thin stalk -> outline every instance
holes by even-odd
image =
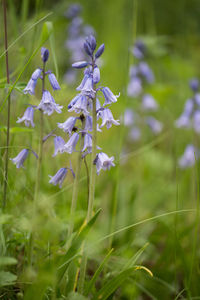
[[[91,219],[93,210],[94,203],[95,189],[96,169],[94,162],[94,161],[96,157],[97,137],[97,125],[96,104],[96,95],[95,93],[95,97],[93,100],[93,109],[92,113],[93,119],[92,144],[91,163],[90,177],[89,194],[88,209],[87,213],[87,217],[86,219],[88,223],[90,219]],[[87,263],[87,257],[84,248],[84,243],[83,245],[83,254],[80,269],[80,275],[78,285],[78,292],[83,294],[84,292],[84,284],[86,271]],[[94,90],[96,90],[96,85],[94,85]],[[94,67],[94,61],[93,63],[93,69]]]
[[[77,160],[76,171],[75,178],[73,186],[73,190],[71,206],[70,215],[70,221],[69,226],[68,237],[70,238],[73,232],[74,226],[74,221],[73,219],[77,204],[78,192],[78,187],[80,178],[80,174],[82,161],[82,153],[81,151],[83,147],[84,143],[84,134],[81,134],[80,149]],[[85,123],[85,118],[82,114],[81,118],[82,124],[82,130],[84,129]]]
[[[5,160],[5,164],[4,183],[3,202],[3,209],[4,209],[6,205],[7,193],[8,173],[8,169],[9,153],[10,132],[10,94],[8,97],[7,117],[7,136],[6,141]],[[8,49],[8,44],[7,25],[7,15],[6,4],[6,0],[3,0],[3,5],[4,23],[4,39],[5,49],[6,55],[5,54],[6,63],[6,67],[7,81],[8,85],[10,83],[9,72],[9,68]]]
[[[41,169],[43,154],[43,144],[44,126],[43,113],[41,109],[40,114],[40,129],[39,148],[38,153],[37,168],[36,179],[34,195],[34,213],[36,213],[36,205],[38,198],[39,190],[40,186],[41,174]],[[29,265],[32,265],[33,251],[33,233],[30,234],[28,249],[28,259]],[[42,95],[45,89],[45,62],[43,63],[43,67],[42,74],[43,72],[42,83]]]

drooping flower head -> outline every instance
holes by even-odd
[[[31,106],[29,106],[24,113],[23,117],[17,119],[19,120],[15,121],[18,123],[25,122],[25,126],[29,127],[30,124],[33,128],[35,125],[33,121],[34,113],[34,108]]]
[[[28,149],[24,149],[14,158],[10,160],[15,164],[17,168],[21,168],[22,167],[23,169],[24,165],[23,164],[27,157],[29,153],[29,150]]]
[[[53,184],[55,186],[59,184],[60,189],[62,186],[62,184],[67,174],[67,170],[68,172],[67,168],[62,168],[60,169],[59,169],[57,173],[53,176],[49,176],[51,175],[48,176],[52,179],[49,180],[49,183]]]

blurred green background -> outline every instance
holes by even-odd
[[[107,172],[103,172],[97,177],[95,209],[102,208],[100,216],[92,231],[90,239],[88,279],[93,274],[112,244],[114,251],[102,276],[106,282],[106,276],[122,269],[137,252],[148,243],[137,262],[151,270],[153,277],[144,271],[137,271],[125,281],[110,299],[200,299],[199,274],[199,164],[184,171],[178,168],[177,161],[188,143],[199,145],[199,137],[191,130],[175,129],[174,122],[181,114],[185,100],[192,96],[188,84],[189,79],[200,76],[200,5],[199,0],[134,0],[83,0],[78,2],[83,6],[82,18],[95,29],[98,45],[105,43],[101,73],[102,84],[110,87],[114,94],[122,93],[112,108],[115,119],[120,118],[127,107],[137,110],[139,100],[127,97],[126,91],[129,78],[129,67],[136,62],[129,50],[136,39],[142,38],[149,50],[148,62],[154,71],[156,80],[149,90],[161,106],[156,116],[164,125],[163,131],[158,137],[153,136],[147,128],[143,128],[142,139],[136,143],[129,142],[127,129],[122,126],[104,130],[98,136],[98,145],[110,156],[115,155],[116,167]],[[48,175],[52,175],[69,160],[69,155],[64,154],[51,158],[54,150],[52,137],[44,145],[44,156],[39,206],[37,216],[33,215],[32,204],[36,171],[36,161],[33,155],[29,156],[24,169],[18,169],[9,161],[8,196],[6,210],[0,217],[4,233],[1,237],[1,255],[14,256],[18,261],[17,266],[11,268],[12,273],[17,275],[16,283],[2,290],[3,299],[16,299],[23,296],[30,281],[34,282],[35,293],[28,294],[29,299],[52,299],[40,297],[40,288],[48,282],[52,283],[54,279],[54,268],[51,273],[41,262],[47,251],[49,242],[53,251],[59,251],[59,245],[64,245],[70,216],[70,206],[73,178],[69,174],[61,190],[48,183]],[[8,3],[8,37],[9,45],[40,19],[50,13],[45,19],[22,36],[9,50],[9,66],[12,85],[38,45],[44,22],[51,21],[54,27],[53,34],[54,41],[53,48],[48,39],[44,46],[50,49],[48,68],[54,71],[58,68],[58,79],[61,86],[61,91],[53,93],[56,102],[64,106],[63,113],[45,117],[45,135],[54,129],[57,122],[64,122],[69,115],[67,105],[76,94],[76,89],[83,75],[80,70],[75,86],[68,86],[64,80],[64,74],[69,66],[69,54],[64,46],[67,35],[68,21],[63,14],[72,2],[68,1],[10,1]],[[39,85],[36,90],[36,96],[28,96],[15,89],[11,95],[11,126],[10,157],[15,157],[21,148],[31,146],[37,152],[38,136],[37,116],[35,118],[36,129],[26,131],[22,124],[16,124],[17,118],[24,112],[26,103],[37,105],[41,97]],[[77,212],[75,218],[77,229],[85,219],[87,207],[87,184],[84,165],[81,172],[81,180]],[[31,228],[37,232],[36,246],[37,246],[36,268],[32,270],[27,269],[26,246]],[[6,133],[6,104],[0,111],[1,125],[0,129],[1,173],[1,199],[3,192],[3,174],[5,155]],[[35,68],[41,65],[39,50],[23,73],[18,83],[26,84]],[[0,56],[0,106],[9,92],[5,88],[6,77],[5,66],[5,56]],[[117,230],[143,220],[142,224],[133,227],[100,242],[101,238]],[[0,9],[1,25],[0,53],[4,52],[3,27],[3,11]],[[147,219],[170,212],[173,213],[150,220]],[[72,157],[72,164],[75,169],[76,153]],[[174,214],[175,210],[195,210]],[[58,128],[55,133],[65,137]],[[56,56],[56,64],[53,59],[53,51]]]

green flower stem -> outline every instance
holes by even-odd
[[[76,208],[77,204],[78,192],[78,187],[80,178],[80,174],[82,162],[82,151],[81,153],[84,143],[84,135],[82,134],[81,133],[80,149],[77,160],[76,170],[74,183],[73,186],[73,190],[71,206],[70,217],[69,229],[68,233],[68,237],[70,238],[73,232],[74,226],[74,215]],[[82,130],[84,129],[85,123],[85,118],[82,114],[81,118],[82,124]]]

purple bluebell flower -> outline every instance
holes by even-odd
[[[86,68],[84,67],[88,66],[88,62],[86,61],[78,61],[80,62],[73,63],[72,66],[74,68],[80,69],[81,68]]]
[[[76,79],[76,74],[77,76],[76,71],[77,70],[69,70],[65,73],[64,77],[64,81],[69,84],[71,84],[75,83]]]
[[[40,77],[42,70],[39,68],[37,68],[32,74],[31,76],[32,80],[37,81]]]
[[[75,4],[71,4],[67,10],[65,14],[66,17],[70,19],[73,18],[74,18],[78,15],[79,15],[82,9],[81,5],[76,3]]]
[[[113,123],[115,125],[120,125],[119,120],[115,120],[113,117],[112,112],[111,113],[110,109],[106,108],[104,109],[103,110],[99,112],[99,115],[102,119],[102,123],[100,127],[101,129],[105,124],[107,128],[107,129],[111,128]]]
[[[194,78],[190,80],[189,84],[190,88],[194,91],[192,92],[197,92],[199,87],[199,80],[196,78]]]
[[[82,94],[79,94],[77,95],[72,99],[68,105],[68,110],[72,108],[76,103],[79,99],[81,95]]]
[[[55,187],[58,183],[60,188],[62,187],[62,184],[67,174],[67,170],[68,172],[67,168],[61,168],[54,176],[50,176],[49,174],[50,179],[51,178],[49,182],[50,183],[54,185]]]
[[[95,67],[93,73],[93,80],[94,84],[97,84],[100,80],[100,71],[98,67]]]
[[[141,74],[145,79],[148,83],[153,83],[154,81],[154,75],[148,64],[145,62],[141,62],[138,66],[139,71]]]
[[[90,35],[90,36],[86,38],[86,42],[89,46],[92,51],[92,54],[96,48],[96,40],[94,36],[92,35]]]
[[[30,95],[34,95],[35,91],[35,89],[37,82],[38,81],[34,80],[31,78],[28,82],[26,86],[23,91],[25,95],[26,94],[29,93]]]
[[[185,113],[183,113],[175,122],[175,126],[178,128],[185,127],[185,128],[189,128],[191,124],[189,116]]]
[[[23,164],[27,157],[29,153],[29,150],[27,149],[23,149],[15,158],[11,159],[12,161],[16,166],[16,168],[19,168],[24,167]]]
[[[134,56],[138,59],[142,59],[144,56],[146,49],[145,45],[144,44],[141,40],[137,40],[135,43],[135,44],[132,50]]]
[[[89,97],[94,98],[94,97],[96,93],[96,92],[93,87],[93,80],[92,76],[88,76],[88,78],[86,74],[85,77],[87,77],[87,78],[84,83],[83,86],[80,87],[80,86],[75,89],[79,91],[80,91],[85,95]]]
[[[139,71],[138,66],[133,66],[133,65],[130,67],[129,74],[131,78],[133,77],[137,77],[139,75]]]
[[[200,93],[196,93],[194,96],[194,99],[197,105],[200,106]]]
[[[181,157],[178,162],[179,167],[183,169],[188,168],[186,167],[190,167],[194,165],[196,160],[199,158],[199,154],[196,148],[191,144],[187,146],[185,150],[183,155]]]
[[[135,127],[132,127],[128,135],[128,136],[131,141],[138,141],[140,139],[141,135],[141,131],[138,127],[134,126]]]
[[[142,108],[145,110],[156,111],[158,109],[158,105],[153,97],[149,94],[145,94],[142,99]]]
[[[132,110],[130,109],[126,109],[124,113],[124,119],[123,117],[124,124],[125,126],[129,126],[133,125],[134,121],[134,114]]]
[[[34,110],[32,106],[29,106],[25,111],[23,117],[19,118],[18,116],[18,119],[16,123],[18,123],[25,122],[25,126],[29,127],[30,124],[33,128],[35,125],[33,121],[34,114]]]
[[[198,133],[200,133],[200,110],[196,110],[194,113],[193,118],[193,122],[194,130]]]
[[[71,134],[76,122],[77,118],[75,117],[70,117],[63,123],[57,123],[58,127],[62,129],[63,131],[69,133],[67,134]]]
[[[79,94],[77,99],[76,100],[76,101],[68,111],[70,112],[74,111],[78,114],[82,113],[81,112],[85,114],[86,115],[90,114],[89,113],[87,109],[88,103],[87,97],[85,95]]]
[[[103,105],[103,106],[117,102],[117,97],[118,99],[119,95],[114,95],[111,90],[107,87],[103,87],[102,90],[105,100],[104,104]]]
[[[88,153],[91,153],[92,151],[92,138],[91,134],[86,133],[84,136],[84,145],[82,151],[83,152],[87,150]]]
[[[55,110],[58,114],[59,113],[63,112],[60,110],[64,107],[57,104],[56,104],[54,99],[50,93],[49,91],[45,90],[43,92],[42,99],[40,103],[37,108],[42,110],[44,114],[46,114],[51,115]]]
[[[64,151],[70,154],[75,151],[76,151],[75,148],[79,138],[79,134],[75,132],[70,138],[66,144],[64,146]]]
[[[59,136],[55,136],[54,139],[54,144],[55,150],[53,155],[51,156],[55,157],[59,152],[62,153],[64,152],[64,148],[65,142],[63,138]]]
[[[95,57],[96,59],[100,57],[103,53],[105,48],[105,45],[103,44],[101,45],[100,45],[95,55]]]
[[[84,131],[88,132],[86,131],[92,131],[93,129],[93,121],[91,116],[89,115],[87,115],[85,119],[85,126]],[[101,132],[103,131],[99,128],[99,124],[97,122],[97,131]]]
[[[55,90],[60,90],[61,89],[55,75],[53,74],[55,73],[50,73],[49,75],[48,73],[48,78],[51,85],[54,91]]]
[[[138,97],[142,91],[142,83],[140,79],[141,78],[135,77],[133,77],[130,81],[128,85],[127,92],[128,96],[133,97]]]
[[[41,49],[41,57],[43,62],[46,63],[49,57],[49,50],[47,48],[43,47]]]
[[[99,153],[98,153],[95,159],[94,163],[96,164],[97,173],[99,176],[99,174],[101,170],[101,169],[106,170],[110,170],[111,166],[115,167],[114,166],[116,165],[112,162],[114,161],[114,156],[113,156],[109,158],[107,154],[102,152],[101,152]]]
[[[146,120],[147,123],[151,129],[153,133],[158,134],[162,131],[163,126],[162,123],[157,120],[153,117],[148,117]]]

